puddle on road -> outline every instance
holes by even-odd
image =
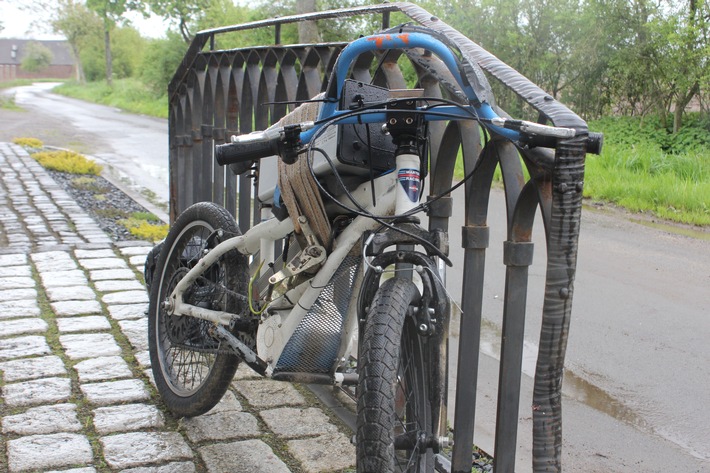
[[[685,435],[679,435],[653,425],[648,416],[653,414],[629,406],[600,387],[582,377],[570,369],[565,368],[564,372],[562,394],[566,396],[612,418],[645,432],[658,436],[676,445],[694,457],[703,460],[710,459],[707,454],[690,445]],[[500,361],[501,337],[500,328],[494,323],[484,319],[481,328],[481,353],[496,360]],[[537,355],[537,345],[525,340],[523,350],[522,371],[527,377],[534,378]],[[452,346],[458,346],[459,330],[459,314],[454,314],[451,320],[450,338],[455,340]]]
[[[568,396],[596,410],[626,423],[645,430],[654,431],[648,423],[643,417],[599,387],[585,380],[577,375],[569,369],[565,369],[563,379],[563,394]]]
[[[565,368],[564,372],[562,393],[567,396],[613,418],[647,431],[653,431],[653,429],[641,415],[599,387],[579,376],[569,369]],[[500,329],[492,322],[483,319],[481,338],[481,352],[495,359],[500,361],[501,337]],[[534,379],[537,356],[537,346],[525,340],[523,349],[522,372],[529,377]]]

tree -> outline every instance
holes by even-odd
[[[231,0],[211,0],[210,6],[196,19],[196,28],[200,30],[239,24],[264,18],[270,16],[261,11],[253,9],[249,6],[237,5]],[[227,49],[266,44],[273,44],[274,34],[267,29],[261,28],[259,29],[217,35],[215,47],[219,49]],[[286,37],[295,39],[296,25],[287,25],[293,28],[283,27],[281,33],[282,39]]]
[[[152,91],[158,95],[162,95],[166,94],[168,85],[174,74],[181,62],[187,49],[187,46],[180,34],[169,30],[165,39],[154,39],[150,40],[143,59],[143,64],[141,68],[141,79]]]
[[[73,0],[62,0],[56,8],[52,22],[52,27],[55,32],[63,34],[69,43],[77,65],[77,79],[80,83],[85,81],[84,69],[81,58],[82,45],[86,43],[86,37],[93,35],[101,34],[101,23],[97,16],[84,5]]]
[[[113,65],[111,46],[111,32],[122,19],[122,15],[129,11],[144,11],[144,4],[139,0],[87,0],[87,7],[99,15],[103,22],[104,36],[104,43],[106,70],[106,80],[110,87],[112,85]]]
[[[53,54],[47,47],[37,42],[32,42],[27,45],[24,56],[21,63],[21,68],[28,72],[38,72],[48,68],[53,59]]]
[[[710,18],[710,11],[707,0],[689,0],[682,11],[672,17],[667,21],[663,30],[668,41],[669,48],[666,58],[669,91],[673,98],[673,133],[677,133],[682,125],[682,119],[685,109],[693,98],[701,92],[701,83],[707,87],[710,82],[709,64],[710,46],[708,39],[708,30]]]
[[[298,24],[298,28],[299,42],[303,44],[314,43],[320,42],[320,37],[317,23],[314,21],[300,21]],[[296,0],[296,14],[303,14],[310,13],[316,11],[316,0]]]
[[[209,8],[212,0],[148,0],[148,4],[151,10],[156,14],[164,18],[177,23],[178,29],[181,36],[184,41],[189,44],[193,36],[190,30],[191,26],[201,13]]]

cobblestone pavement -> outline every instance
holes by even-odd
[[[164,410],[152,384],[147,339],[147,297],[142,280],[142,267],[151,245],[141,242],[113,243],[89,217],[20,146],[0,142],[0,372],[1,404],[0,471],[164,473],[215,472],[330,472],[346,470],[354,464],[354,449],[349,441],[349,432],[302,387],[256,378],[248,368],[240,368],[223,400],[208,414],[193,419],[176,419]]]

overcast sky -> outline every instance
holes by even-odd
[[[48,40],[65,38],[51,33],[49,29],[46,31],[41,31],[33,25],[33,20],[39,20],[34,22],[48,24],[48,19],[44,18],[38,18],[36,13],[32,13],[19,8],[15,5],[25,3],[20,0],[0,0],[0,22],[2,22],[3,29],[0,33],[0,37],[9,38]],[[142,36],[147,37],[163,37],[167,27],[164,24],[161,19],[153,17],[147,20],[138,15],[131,15],[132,25],[138,29]]]

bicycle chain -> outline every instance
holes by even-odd
[[[235,354],[232,350],[225,348],[219,348],[224,344],[220,341],[210,336],[202,326],[200,328],[200,337],[219,344],[217,348],[209,348],[181,343],[171,342],[173,347],[179,348],[199,353],[222,354]],[[219,285],[207,278],[201,277],[196,282],[198,281],[227,297],[232,297],[243,302],[248,303],[248,297],[229,289],[223,285]],[[256,343],[254,335],[240,331],[235,335],[252,350],[256,350]],[[201,319],[195,319],[199,324],[207,324],[211,322]],[[239,317],[239,314],[234,314],[235,317]]]

